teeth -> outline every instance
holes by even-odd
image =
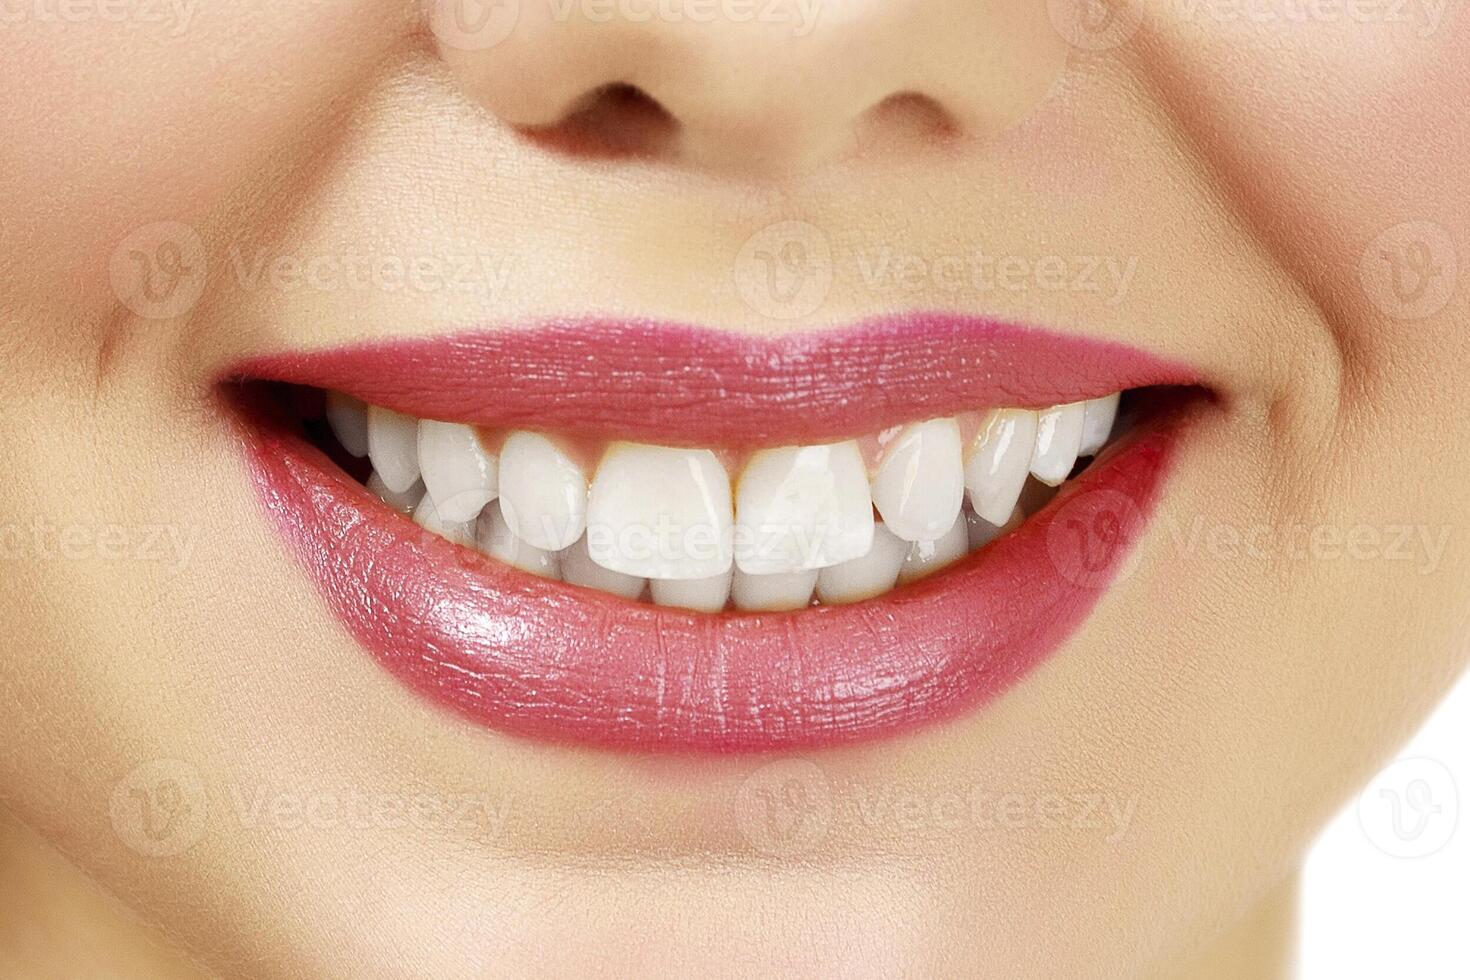
[[[370,475],[366,485],[368,490],[393,509],[407,515],[412,513],[424,494],[424,487],[421,481],[417,481],[404,493],[394,493],[383,482],[381,477],[375,472]]]
[[[974,415],[917,422],[870,439],[755,451],[734,482],[716,451],[619,442],[606,446],[590,486],[582,465],[554,439],[529,430],[508,433],[497,459],[470,425],[415,419],[335,393],[327,393],[327,420],[346,452],[370,457],[373,468],[367,490],[430,532],[537,575],[643,602],[707,613],[724,611],[771,612],[803,609],[815,599],[827,606],[861,602],[930,574],[1008,533],[1046,504],[1084,456],[1095,455],[1112,438],[1121,399],[1117,394],[1042,410],[996,409],[985,414],[968,449],[963,442]],[[863,447],[881,447],[870,483]]]
[[[350,396],[335,392],[328,392],[326,396],[326,414],[330,427],[338,441],[349,454],[359,459],[369,454],[368,432],[368,409],[362,402]]]
[[[650,591],[654,603],[661,606],[678,607],[706,613],[716,613],[725,609],[731,593],[733,574],[733,566],[722,574],[703,579],[683,580],[650,580]]]
[[[777,612],[795,610],[808,607],[820,573],[816,569],[789,573],[750,574],[737,567],[733,575],[732,598],[737,609],[750,612]]]
[[[817,570],[865,555],[872,545],[874,522],[865,465],[856,441],[837,444],[764,450],[753,455],[741,476],[737,493],[736,564],[748,575],[770,575]],[[739,603],[740,576],[733,587]]]
[[[953,524],[962,506],[965,487],[963,455],[959,425],[952,417],[930,421],[908,427],[888,449],[872,483],[872,500],[889,531],[906,541],[932,540],[944,534]]]
[[[610,570],[657,580],[697,580],[727,573],[733,558],[733,515],[729,477],[714,452],[618,443],[604,455],[591,488],[587,519],[589,528],[596,531],[592,559]]]
[[[639,598],[644,591],[645,579],[605,568],[593,560],[588,551],[588,538],[585,534],[579,541],[559,554],[561,578],[568,583],[613,594],[631,600]]]
[[[944,535],[935,541],[917,542],[912,545],[898,576],[898,585],[907,584],[931,574],[964,557],[968,552],[969,534],[965,518],[961,515]]]
[[[1014,509],[1028,474],[1037,434],[1038,420],[1034,412],[1015,409],[999,409],[989,413],[982,423],[965,470],[966,483],[974,512],[994,524],[1004,523]]]
[[[550,440],[536,433],[514,432],[506,439],[500,458],[500,501],[505,521],[519,538],[544,551],[560,551],[579,539],[586,528],[588,484],[580,466]]]
[[[815,593],[823,603],[836,605],[854,603],[879,595],[893,589],[912,544],[895,535],[882,523],[875,526],[873,545],[867,555],[821,570]]]
[[[1112,431],[1120,402],[1121,394],[1115,393],[1107,397],[1089,400],[1085,404],[1085,415],[1079,456],[1091,456],[1096,454],[1106,443]]]
[[[420,477],[417,449],[418,422],[413,418],[385,409],[374,406],[368,409],[368,454],[376,471],[390,490],[396,493],[406,492]]]
[[[503,514],[499,503],[493,503],[484,509],[477,520],[476,529],[477,546],[490,556],[520,569],[545,578],[560,579],[560,567],[557,553],[535,547],[519,537],[511,530]]]
[[[1051,408],[1039,413],[1035,447],[1030,467],[1031,473],[1036,479],[1050,486],[1058,486],[1068,478],[1077,460],[1082,442],[1086,403],[1078,402]]]
[[[464,521],[446,521],[429,493],[425,493],[413,511],[413,521],[424,530],[442,537],[454,543],[469,547],[476,547],[476,526],[474,520]]]
[[[423,480],[439,513],[448,521],[472,521],[486,505],[498,495],[498,464],[496,458],[486,453],[475,430],[465,425],[424,420],[419,423],[417,453]]]

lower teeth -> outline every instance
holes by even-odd
[[[965,506],[952,530],[937,541],[905,542],[893,535],[882,522],[875,525],[875,542],[867,555],[816,571],[751,575],[733,567],[725,573],[700,579],[646,579],[606,569],[591,558],[586,534],[561,551],[545,551],[518,538],[509,528],[497,502],[490,503],[474,522],[444,523],[428,493],[406,515],[427,532],[461,546],[472,548],[530,574],[614,595],[623,599],[702,612],[726,611],[775,612],[821,605],[844,605],[864,601],[935,574],[1016,529],[1026,516],[1018,505],[1005,526],[993,526]],[[368,485],[379,499],[400,512],[401,496],[390,493],[375,479]],[[1056,492],[1040,483],[1028,488],[1034,500]]]

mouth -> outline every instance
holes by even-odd
[[[1192,369],[1134,348],[970,317],[926,313],[768,340],[662,323],[580,321],[259,357],[232,368],[220,384],[263,509],[343,627],[394,676],[419,693],[477,723],[511,735],[601,748],[656,752],[747,752],[843,745],[893,736],[972,713],[1026,676],[1081,627],[1145,531],[1187,420],[1207,394]]]

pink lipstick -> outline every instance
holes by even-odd
[[[615,749],[664,752],[743,752],[832,746],[888,737],[970,713],[1022,679],[1081,626],[1144,530],[1163,488],[1187,412],[1161,412],[1114,446],[1018,529],[935,576],[864,602],[779,613],[698,613],[640,603],[533,576],[426,533],[387,508],[307,441],[297,425],[239,382],[277,381],[337,390],[413,416],[502,427],[531,426],[582,435],[738,446],[776,445],[851,433],[985,405],[1047,405],[1138,387],[1195,385],[1194,371],[1135,349],[974,318],[928,314],[776,339],[756,339],[670,324],[581,322],[262,357],[234,368],[226,380],[249,468],[265,512],[341,624],[393,676],[424,696],[482,725],[517,736]]]
[[[330,388],[405,414],[503,428],[525,427],[602,438],[740,447],[799,443],[845,437],[902,422],[992,406],[1045,407],[1138,387],[1196,383],[1193,370],[1125,345],[1047,332],[981,318],[931,314],[911,314],[868,321],[845,330],[808,332],[768,340],[676,324],[618,321],[551,321],[529,329],[477,332],[424,340],[392,341],[307,353],[287,353],[257,358],[235,369],[234,377]]]

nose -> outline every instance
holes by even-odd
[[[429,23],[441,56],[470,97],[506,123],[563,147],[650,155],[709,170],[773,173],[812,169],[842,154],[882,152],[998,133],[1022,117],[1044,97],[1066,61],[1066,43],[1047,17],[1045,0],[432,0]]]

